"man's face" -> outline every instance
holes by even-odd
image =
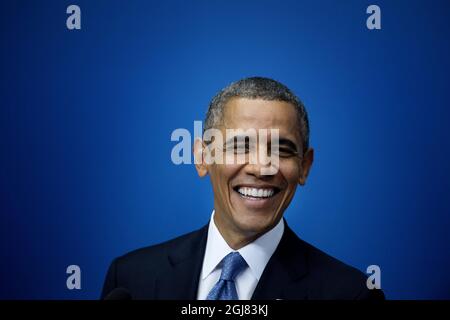
[[[279,169],[271,175],[263,175],[261,168],[270,166],[264,165],[259,161],[251,163],[247,160],[244,164],[230,163],[225,160],[223,165],[215,163],[203,165],[210,177],[214,193],[215,220],[218,225],[224,229],[251,237],[266,232],[278,223],[293,197],[298,184],[304,184],[307,175],[312,162],[312,149],[303,155],[303,149],[295,107],[289,103],[278,101],[267,101],[259,99],[233,98],[225,105],[223,123],[219,128],[224,138],[224,150],[230,137],[226,135],[226,129],[254,129],[258,133],[260,129],[279,129]],[[270,136],[266,140],[270,142]]]

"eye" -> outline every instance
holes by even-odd
[[[289,148],[283,147],[279,147],[281,148],[274,148],[273,152],[276,156],[277,155],[282,158],[288,158],[293,157],[297,155],[297,152]]]
[[[280,148],[279,153],[280,151],[280,156],[284,157],[288,157],[295,156],[297,154],[294,150],[287,148]]]
[[[248,143],[239,143],[234,145],[234,153],[237,154],[247,154],[249,152],[250,148]]]

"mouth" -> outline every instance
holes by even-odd
[[[279,193],[281,189],[277,187],[269,186],[238,186],[240,185],[233,187],[233,190],[237,192],[242,198],[249,200],[257,201],[266,200],[274,197]]]

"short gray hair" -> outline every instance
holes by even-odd
[[[232,98],[236,97],[252,99],[261,99],[271,101],[283,101],[292,104],[296,110],[303,147],[303,153],[309,148],[309,122],[307,112],[302,102],[288,87],[277,81],[269,78],[259,77],[252,77],[242,79],[232,83],[216,94],[210,103],[206,116],[204,130],[213,128],[221,124],[223,119],[224,106]]]

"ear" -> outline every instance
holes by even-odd
[[[200,138],[196,138],[194,142],[193,151],[194,157],[194,161],[197,172],[200,177],[204,177],[208,174],[207,167],[204,157],[204,148],[207,146],[204,146],[203,142]]]
[[[304,154],[301,165],[300,170],[299,184],[301,185],[305,185],[307,177],[308,177],[314,158],[314,150],[310,147]]]

